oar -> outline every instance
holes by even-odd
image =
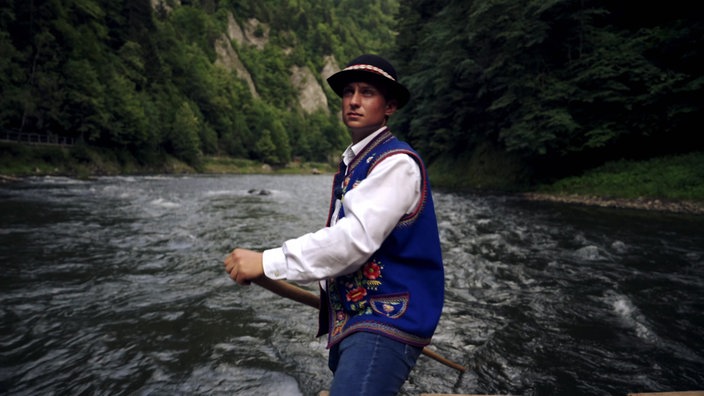
[[[280,296],[299,302],[320,310],[320,301],[318,296],[301,288],[284,281],[277,280],[273,280],[264,276],[253,281],[253,282],[266,289]],[[423,347],[422,353],[427,356],[447,366],[455,369],[461,372],[465,372],[466,368],[460,364],[450,361],[427,347]]]

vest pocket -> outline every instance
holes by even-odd
[[[394,294],[374,296],[369,299],[372,310],[378,314],[391,319],[396,319],[402,316],[407,310],[409,298],[409,293],[402,293],[398,294]]]

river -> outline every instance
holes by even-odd
[[[313,309],[282,299],[256,286],[238,287],[226,275],[221,261],[236,246],[262,249],[279,245],[285,240],[319,228],[326,218],[330,175],[275,176],[266,175],[103,177],[87,181],[56,177],[30,178],[0,186],[0,395],[316,395],[330,384],[324,341],[315,337],[317,314]],[[698,216],[532,202],[510,197],[434,191],[446,269],[446,304],[431,349],[469,368],[464,375],[423,355],[402,391],[405,396],[424,392],[531,395],[624,395],[628,393],[704,389],[704,216]]]

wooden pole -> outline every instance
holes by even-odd
[[[254,283],[278,295],[307,305],[316,309],[320,309],[320,301],[318,296],[306,290],[281,280],[273,280],[265,276],[253,280]],[[466,368],[460,364],[450,361],[427,347],[423,347],[422,353],[427,356],[447,366],[455,369],[461,372],[466,372]]]

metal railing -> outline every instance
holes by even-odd
[[[16,132],[3,130],[4,131],[0,131],[0,141],[17,142],[22,143],[52,145],[59,145],[66,146],[75,144],[75,138],[52,135],[46,135],[35,133]]]

